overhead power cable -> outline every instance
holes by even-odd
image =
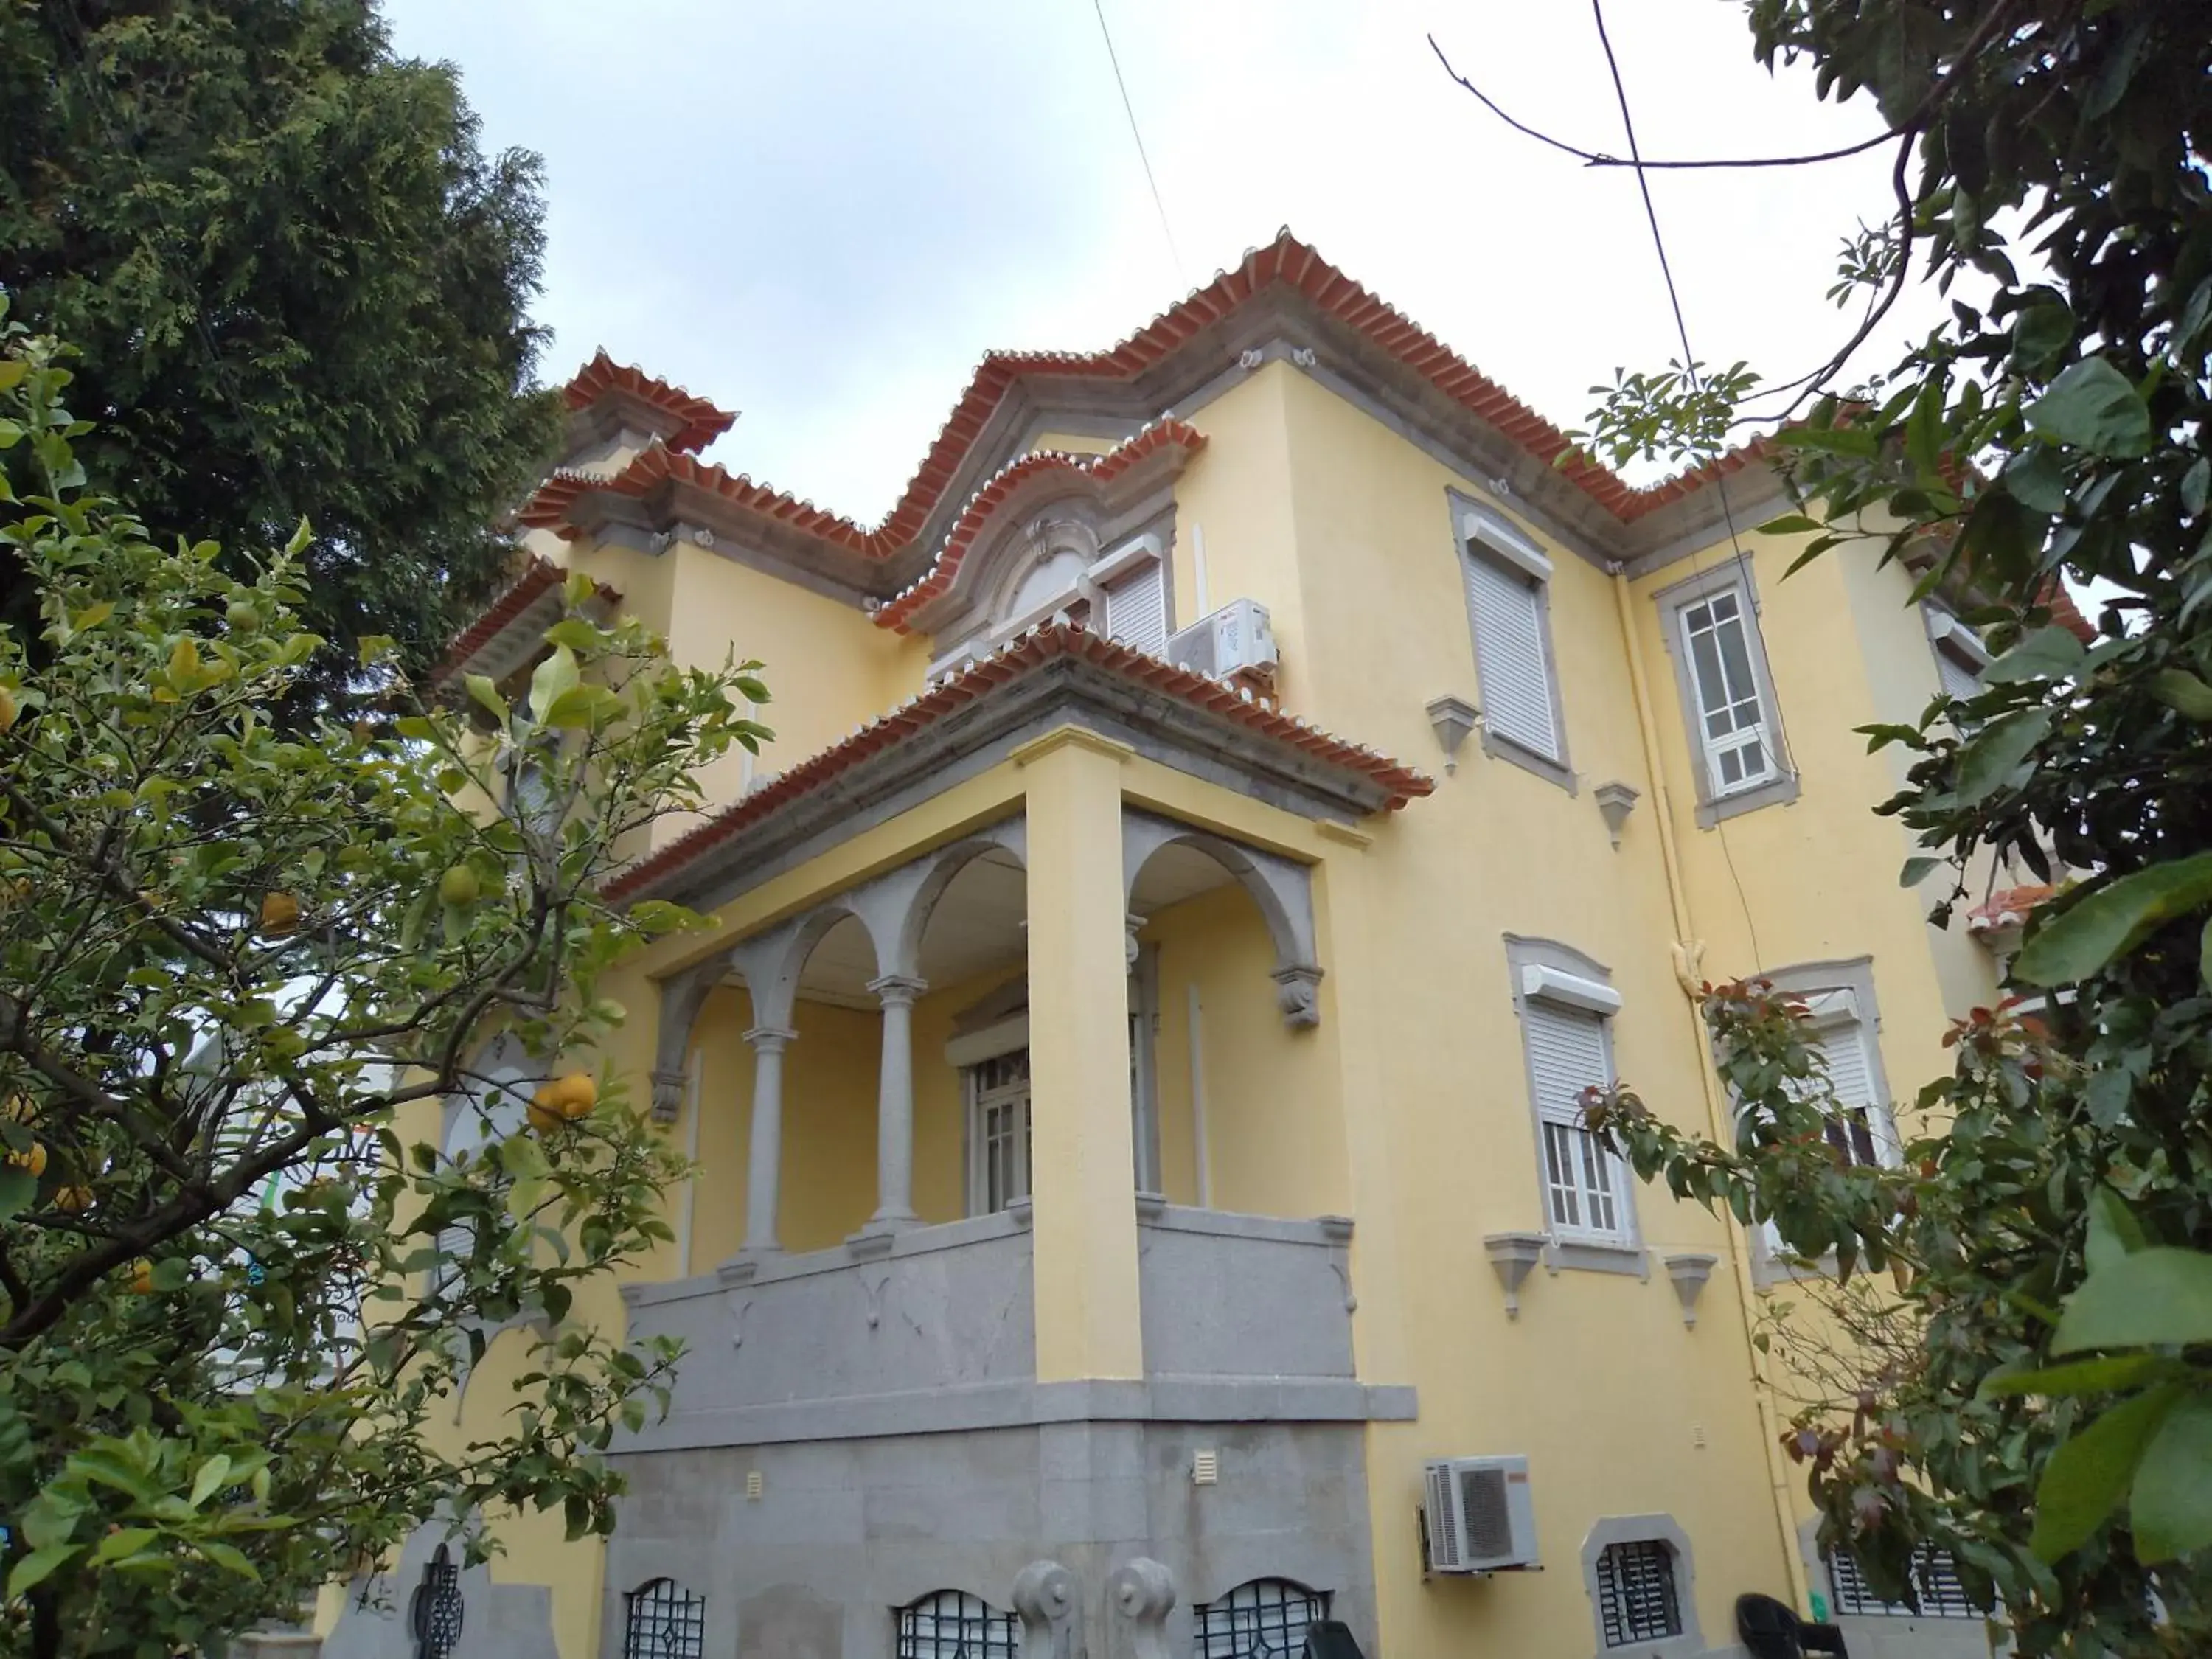
[[[1093,0],[1093,5],[1116,84],[1150,192],[1179,281],[1188,284],[1188,277],[1141,133],[1103,7],[1103,0]]]

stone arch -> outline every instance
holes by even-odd
[[[1226,871],[1255,902],[1267,928],[1276,957],[1273,976],[1285,1022],[1293,1028],[1309,1028],[1320,1023],[1316,989],[1322,975],[1316,947],[1310,868],[1294,861],[1175,821],[1126,810],[1123,816],[1124,903],[1128,908],[1142,869],[1158,852],[1171,845],[1186,846],[1207,856]]]
[[[729,963],[744,981],[751,1000],[755,1028],[787,1028],[792,1020],[799,981],[815,949],[836,926],[849,919],[858,923],[869,939],[879,974],[884,970],[878,934],[850,895],[827,901],[764,934],[740,944],[730,952]]]
[[[887,974],[917,975],[921,948],[936,908],[956,878],[978,857],[993,851],[1010,852],[1026,872],[1026,853],[1023,819],[1007,819],[933,852],[897,874],[911,874],[911,881],[887,916],[885,932],[878,936],[879,957],[889,944]]]

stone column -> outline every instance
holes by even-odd
[[[744,1251],[755,1254],[772,1253],[781,1249],[777,1229],[781,1157],[783,1054],[796,1032],[781,1027],[757,1026],[743,1033],[756,1055],[755,1083],[752,1095]]]
[[[1031,1169],[1036,1375],[1041,1381],[1143,1376],[1135,1183],[1130,1115],[1127,929],[1122,896],[1121,768],[1130,750],[1082,727],[1064,726],[1015,751],[1026,776],[1028,953],[1033,1125]]]
[[[926,982],[916,977],[890,974],[869,982],[868,988],[878,997],[882,1012],[878,1131],[878,1206],[866,1229],[871,1232],[887,1232],[915,1224],[916,1215],[912,1205],[914,1096],[911,1024],[913,1003],[927,989]]]

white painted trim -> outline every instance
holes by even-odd
[[[1202,1006],[1198,986],[1194,982],[1188,987],[1188,1035],[1193,1128],[1198,1207],[1211,1210],[1212,1195],[1201,1030]]]
[[[1802,999],[1808,1009],[1806,1020],[1808,1024],[1821,1025],[1858,1022],[1860,1018],[1858,1001],[1855,992],[1848,987],[1809,994]]]
[[[1522,994],[1527,999],[1545,1000],[1602,1015],[1618,1014],[1625,1001],[1620,993],[1602,982],[1541,964],[1528,963],[1521,969]]]
[[[1142,562],[1164,563],[1163,544],[1158,534],[1146,532],[1130,539],[1094,562],[1085,572],[1085,578],[1095,583],[1103,583]]]
[[[945,1062],[956,1067],[969,1066],[1030,1046],[1030,1022],[1026,1012],[951,1040],[945,1047]]]
[[[1470,505],[1462,507],[1461,531],[1463,540],[1479,543],[1540,583],[1552,580],[1554,564],[1538,545],[1505,519],[1482,507]]]

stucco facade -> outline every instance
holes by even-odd
[[[1685,982],[1776,970],[1826,1000],[1840,1064],[1863,1066],[1869,1139],[1942,1060],[1946,1019],[1995,994],[1994,963],[1897,884],[1903,834],[1869,811],[1897,781],[1852,728],[1918,712],[1939,679],[1906,573],[1832,556],[1784,580],[1796,541],[1726,531],[1771,517],[1778,484],[1756,453],[1651,492],[1557,459],[1559,435],[1287,235],[1110,353],[988,362],[886,523],[869,531],[696,461],[698,416],[658,381],[585,377],[574,461],[523,513],[533,558],[591,574],[689,659],[763,659],[776,743],[711,780],[717,816],[660,834],[617,890],[687,902],[714,927],[655,946],[611,992],[633,1012],[605,1060],[700,1164],[663,1259],[575,1315],[687,1340],[672,1414],[617,1446],[632,1486],[613,1542],[562,1544],[536,1516],[515,1522],[491,1581],[543,1594],[543,1654],[608,1659],[630,1651],[627,1595],[664,1578],[696,1597],[702,1654],[941,1652],[900,1609],[947,1589],[1006,1611],[1026,1563],[1059,1561],[1082,1591],[1073,1620],[1094,1653],[1138,1651],[1109,1575],[1141,1556],[1171,1575],[1170,1653],[1245,1652],[1255,1607],[1284,1631],[1326,1607],[1371,1656],[1728,1652],[1740,1593],[1834,1602],[1747,1340],[1770,1269],[1758,1237],[1600,1170],[1547,1101],[1576,1063],[1604,1066],[1679,1124],[1714,1130],[1725,1110]],[[1542,1571],[1426,1571],[1423,1472],[1433,1459],[1524,1456]],[[1265,608],[1278,660],[1205,675],[1163,640],[1243,599]],[[454,671],[515,672],[550,617],[529,577],[455,648]],[[1856,1650],[1930,1656],[1985,1652],[1980,1621],[1873,1613],[1847,1620]],[[457,1429],[507,1407],[521,1341],[503,1338],[471,1380]],[[1667,1592],[1625,1624],[1607,1611],[1615,1575],[1659,1562]],[[386,1652],[331,1598],[332,1641]]]

